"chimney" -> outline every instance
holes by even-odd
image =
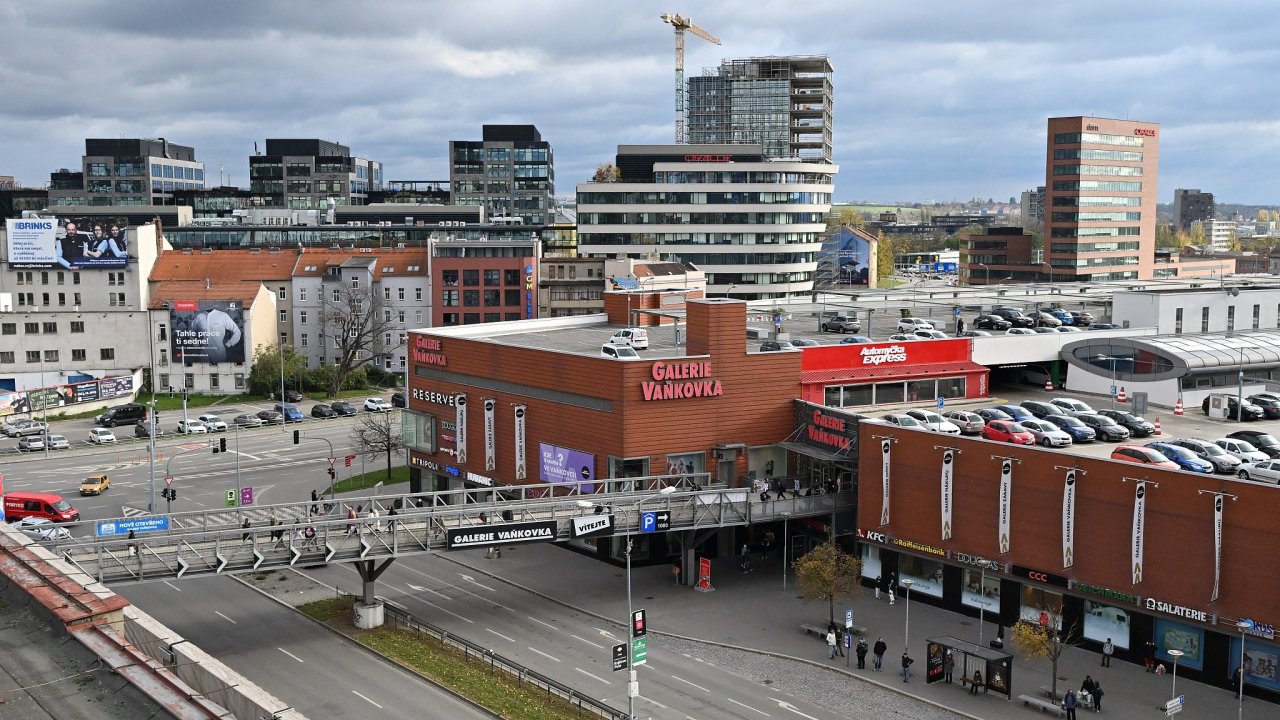
[[[686,304],[687,320],[687,352],[689,356],[706,355],[725,356],[746,354],[746,311],[747,305],[744,301],[725,298],[690,299]]]

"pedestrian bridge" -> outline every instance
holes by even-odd
[[[562,541],[591,525],[593,537],[651,532],[695,531],[807,517],[829,517],[854,505],[852,490],[762,501],[747,489],[703,486],[705,476],[666,476],[548,485],[544,484],[406,494],[391,494],[96,521],[93,535],[43,544],[88,575],[106,584],[180,579],[188,577],[343,562],[357,563],[368,584],[397,557],[430,552],[535,540]]]

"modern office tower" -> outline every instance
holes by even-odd
[[[481,141],[450,141],[449,146],[452,203],[462,205],[481,205],[486,207],[488,219],[497,224],[546,225],[553,219],[554,157],[550,143],[543,141],[535,125],[483,125]]]
[[[1213,219],[1215,206],[1214,194],[1202,192],[1198,189],[1182,189],[1174,189],[1173,214],[1173,222],[1175,230],[1190,231],[1193,222]]]
[[[577,186],[578,254],[585,257],[669,259],[691,264],[706,273],[706,293],[748,300],[804,296],[812,292],[837,166],[827,163],[765,159],[760,144],[734,145],[661,145],[619,146],[615,163],[620,171],[619,182],[585,183]]]
[[[204,164],[195,160],[194,148],[170,143],[164,138],[154,139],[86,139],[81,171],[60,170],[51,174],[49,200],[50,206],[133,206],[174,204],[173,191],[204,188]]]
[[[304,210],[325,210],[331,205],[366,205],[369,191],[382,189],[383,163],[352,156],[348,146],[320,139],[266,139],[265,154],[253,154],[249,159],[251,193],[262,198],[262,206]]]
[[[1152,278],[1154,270],[1159,125],[1152,123],[1078,116],[1048,119],[1044,239],[1045,255],[1056,281],[1096,281]]]
[[[832,65],[826,56],[788,56],[725,60],[715,69],[688,80],[688,135],[690,144],[760,144],[766,158],[795,158],[808,161],[831,163],[833,111]]]

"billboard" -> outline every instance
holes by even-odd
[[[243,309],[238,301],[201,300],[197,301],[174,301],[169,315],[172,329],[171,350],[174,361],[187,364],[196,363],[216,364],[225,362],[240,363],[245,362]]]
[[[594,455],[545,443],[540,443],[540,458],[539,469],[541,482],[560,483],[594,480]]]
[[[0,417],[17,414],[38,413],[65,406],[115,398],[132,396],[134,388],[134,378],[130,375],[122,376],[26,390],[0,392]]]
[[[119,218],[63,219],[41,218],[6,219],[6,258],[11,269],[66,269],[70,270],[93,269],[127,269],[129,261],[128,247],[130,231],[125,221]]]

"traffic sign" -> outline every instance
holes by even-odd
[[[1182,704],[1176,704],[1166,708],[1166,716],[1171,716],[1180,712],[1184,709]]]
[[[253,505],[254,495],[253,488],[251,487],[242,487],[240,491],[240,505],[244,506]]]
[[[642,609],[632,612],[632,637],[644,637],[647,633],[647,627],[645,610]]]
[[[938,410],[943,410],[945,406],[945,401],[943,397],[938,397],[936,402]]]
[[[226,491],[225,503],[226,507],[233,508],[237,506],[237,497],[235,489]]]
[[[173,476],[165,476],[164,480],[166,487],[171,487],[173,482],[174,478]]]
[[[957,306],[957,307],[954,308],[954,316],[957,318],[961,317],[961,308]]]
[[[641,513],[641,518],[640,531],[643,533],[651,533],[661,531],[666,531],[670,529],[670,515],[669,511],[649,511]]]
[[[1113,384],[1113,385],[1110,386],[1110,395],[1113,397],[1117,396],[1118,392],[1117,391],[1117,386]]]
[[[1184,694],[1171,699],[1165,703],[1165,710],[1168,711],[1176,707],[1181,710],[1181,706],[1184,704],[1185,698]]]
[[[845,616],[845,628],[852,628],[853,622],[853,609],[846,609]]]
[[[612,646],[612,667],[614,672],[627,669],[629,666],[627,654],[627,645],[625,643]]]
[[[647,637],[640,637],[632,639],[632,664],[636,667],[647,663]]]

